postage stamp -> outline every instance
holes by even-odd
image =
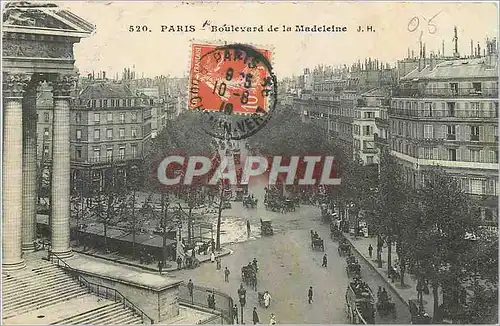
[[[203,112],[203,118],[206,123],[204,129],[210,135],[222,139],[230,139],[237,140],[244,139],[254,134],[264,126],[270,118],[277,102],[277,80],[271,65],[271,50],[264,49],[242,44],[221,45],[196,43],[192,45],[192,55],[190,67],[190,75],[188,103],[188,109]]]

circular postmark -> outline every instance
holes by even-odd
[[[259,131],[270,119],[277,103],[277,80],[270,63],[271,51],[241,44],[234,44],[221,46],[206,44],[193,44],[190,74],[190,85],[188,100],[188,108],[202,113],[204,131],[211,136],[221,139],[241,140],[249,137]]]

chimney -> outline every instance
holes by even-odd
[[[478,50],[478,57],[482,56],[481,55],[481,47],[479,43],[479,41],[477,46]]]
[[[95,78],[95,73],[93,69],[92,74],[92,80],[96,79]]]
[[[414,59],[415,58],[414,54],[414,50],[412,50],[411,53],[411,58]]]
[[[101,78],[106,79],[106,72],[104,71],[103,70],[102,75],[103,77]]]
[[[442,42],[442,52],[441,53],[444,58],[445,54],[444,41],[444,40]]]
[[[471,38],[470,47],[471,53],[471,57],[474,57],[473,41]]]
[[[408,51],[407,58],[410,58],[410,48],[408,48]]]
[[[426,47],[424,42],[423,47],[423,68],[425,68],[426,64]]]

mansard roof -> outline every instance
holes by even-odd
[[[130,88],[123,84],[108,82],[97,82],[87,86],[80,92],[79,97],[81,99],[104,99],[121,98],[119,99],[137,97],[130,89]]]

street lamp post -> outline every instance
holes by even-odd
[[[244,307],[246,303],[246,290],[242,287],[239,288],[238,293],[239,299],[241,311],[241,324],[244,324],[244,317],[243,313]]]

